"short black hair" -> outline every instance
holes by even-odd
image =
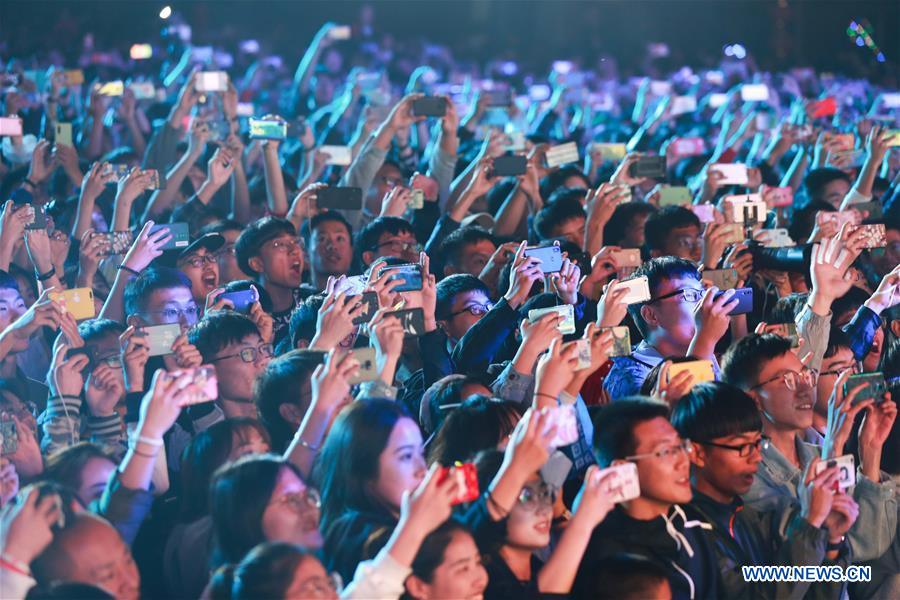
[[[470,225],[458,229],[452,232],[442,241],[436,254],[442,260],[442,267],[450,265],[459,266],[464,255],[466,248],[470,245],[483,241],[488,241],[496,245],[496,241],[493,235],[482,227],[474,225]]]
[[[701,228],[700,220],[692,211],[682,206],[666,206],[651,214],[645,224],[645,244],[648,251],[653,250],[662,251],[673,229],[694,226]]]
[[[595,458],[600,468],[607,468],[615,459],[622,459],[634,453],[638,444],[633,435],[634,429],[638,424],[658,418],[669,418],[669,405],[641,396],[631,396],[604,406],[595,415],[593,421],[594,428],[593,449]]]
[[[250,223],[240,234],[235,244],[235,252],[238,265],[241,270],[249,276],[254,278],[260,275],[249,266],[249,259],[259,255],[260,250],[265,243],[283,234],[295,236],[296,230],[291,222],[283,218],[267,216]]]
[[[12,289],[20,293],[18,283],[15,278],[11,274],[4,270],[0,270],[0,289]]]
[[[317,329],[318,312],[324,302],[325,297],[320,294],[314,294],[303,300],[291,313],[289,325],[289,337],[291,345],[291,349],[296,349],[299,341],[304,340],[311,341],[315,336]]]
[[[585,188],[590,188],[590,183],[587,177],[580,168],[574,165],[568,165],[551,172],[540,180],[539,185],[539,193],[544,200],[549,199],[556,190],[562,186],[569,177],[580,177],[585,184]]]
[[[349,222],[341,213],[336,211],[327,210],[317,214],[303,224],[301,230],[301,234],[308,247],[313,232],[320,224],[328,222],[336,222],[340,223],[346,228],[349,240],[352,244],[353,238],[353,230],[352,226]]]
[[[186,275],[179,270],[168,267],[158,266],[143,271],[137,276],[127,282],[124,293],[124,311],[126,316],[140,314],[146,307],[146,303],[150,295],[157,290],[183,287],[191,290],[191,284]]]
[[[586,219],[586,214],[578,196],[583,196],[583,190],[571,188],[562,188],[554,193],[552,200],[547,202],[537,213],[534,218],[533,225],[535,231],[541,240],[545,240],[554,237],[553,229],[566,222],[575,219]]]
[[[399,217],[389,216],[385,216],[374,219],[359,231],[356,241],[356,248],[361,261],[362,253],[366,251],[373,251],[377,248],[378,241],[383,234],[388,233],[392,235],[398,235],[402,233],[416,233],[412,225],[406,220]]]
[[[658,563],[642,555],[623,553],[604,558],[587,575],[587,579],[584,583],[584,590],[591,590],[591,596],[596,600],[641,600],[655,596],[660,585],[668,581],[667,571]]]
[[[810,170],[806,175],[803,181],[803,186],[807,196],[811,200],[823,200],[822,195],[826,186],[835,181],[842,180],[851,183],[850,177],[840,169],[827,167]]]
[[[700,274],[695,264],[685,259],[669,256],[654,258],[645,262],[633,272],[632,278],[643,276],[647,276],[651,298],[656,298],[663,283],[671,279],[688,277],[700,281]],[[640,309],[646,303],[635,303],[628,306],[628,311],[642,335],[647,336],[648,332],[646,323],[640,313]]]
[[[774,334],[750,334],[742,338],[728,349],[723,357],[721,370],[722,380],[744,390],[748,390],[758,383],[758,376],[767,362],[783,355],[791,350],[791,340]]]
[[[603,240],[606,245],[616,245],[620,246],[625,239],[625,235],[634,218],[643,215],[650,215],[656,212],[657,208],[646,202],[625,202],[617,206],[610,219],[604,227],[603,234]]]
[[[832,326],[830,329],[828,343],[823,358],[831,358],[837,353],[840,348],[852,349],[852,343],[848,334],[838,327]]]
[[[315,369],[321,361],[316,355],[294,350],[271,360],[262,375],[256,380],[254,390],[254,400],[261,419],[272,437],[272,451],[282,452],[295,431],[295,427],[283,419],[279,409],[282,404],[300,401],[300,389],[304,383],[309,381]],[[305,412],[308,406],[301,406],[301,411]]]
[[[767,323],[772,324],[795,323],[796,318],[802,311],[808,299],[809,294],[804,292],[794,292],[778,299],[772,308],[767,318]]]
[[[448,319],[451,309],[456,297],[463,293],[471,291],[479,291],[483,293],[486,298],[490,298],[490,291],[486,284],[476,277],[469,274],[453,274],[441,280],[436,286],[436,300],[435,319]]]
[[[187,332],[187,336],[189,343],[196,347],[205,362],[209,361],[214,355],[230,344],[236,344],[253,334],[259,335],[259,330],[256,324],[245,315],[231,311],[224,311],[208,315],[190,328]]]
[[[98,339],[110,335],[120,336],[126,329],[125,325],[117,321],[110,319],[102,319],[96,318],[84,321],[78,325],[78,332],[85,344],[89,344]]]
[[[698,442],[707,442],[714,439],[734,435],[738,435],[762,430],[762,421],[756,403],[747,393],[739,388],[724,382],[704,382],[694,386],[688,394],[680,399],[672,410],[671,421],[680,436]]]
[[[218,233],[220,234],[227,231],[241,231],[244,229],[244,225],[233,219],[219,219],[202,227],[197,233],[198,238],[208,233]]]

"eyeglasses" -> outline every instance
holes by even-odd
[[[650,304],[672,297],[681,296],[684,302],[695,304],[701,300],[705,290],[694,288],[682,288],[646,302],[645,304]]]
[[[202,268],[206,264],[216,264],[217,260],[217,254],[206,254],[204,255],[192,255],[190,258],[182,260],[183,264],[187,264],[195,268]]]
[[[236,255],[236,250],[234,244],[228,244],[217,252],[215,255],[217,256],[230,255]]]
[[[702,246],[703,242],[702,238],[688,237],[682,237],[678,238],[676,242],[679,247],[686,249],[693,249]]]
[[[551,507],[555,500],[555,495],[551,487],[544,483],[540,483],[533,487],[529,486],[523,487],[518,497],[517,501],[527,511],[535,512],[542,507]]]
[[[786,388],[791,391],[796,391],[802,385],[808,388],[815,387],[817,379],[816,373],[805,367],[800,373],[793,371],[787,371],[768,379],[753,386],[749,389],[756,389],[781,378]]]
[[[467,312],[474,316],[482,316],[491,310],[494,305],[491,301],[484,304],[473,304],[465,307],[462,310],[450,313],[447,318],[449,319]]]
[[[693,453],[693,447],[690,439],[685,439],[676,444],[662,448],[653,452],[634,455],[625,457],[626,461],[640,460],[646,458],[655,458],[667,460],[673,459],[682,454],[689,456]]]
[[[395,187],[403,184],[403,180],[400,178],[395,178],[384,176],[380,176],[379,179],[381,182],[390,187]]]
[[[271,504],[284,504],[289,508],[298,512],[304,512],[312,508],[318,510],[321,506],[321,498],[317,490],[307,487],[304,492],[284,494],[271,502]]]
[[[711,442],[707,441],[697,442],[706,445],[730,450],[738,452],[739,457],[748,457],[752,454],[754,450],[759,451],[768,449],[770,442],[770,438],[766,436],[761,436],[757,441],[736,445],[730,445]]]
[[[118,368],[122,367],[122,361],[120,355],[108,355],[110,356],[100,357],[96,358],[94,364],[95,368],[101,366],[99,365],[104,364],[113,368]]]
[[[839,368],[821,372],[819,373],[819,377],[826,375],[831,375],[838,376],[845,371],[849,371],[853,375],[858,374],[862,372],[859,363],[855,362],[853,364],[847,367]]]
[[[421,252],[422,246],[415,242],[404,242],[401,240],[392,240],[377,244],[370,250],[376,250],[385,246],[389,246],[392,252],[401,253],[412,250],[416,252]]]
[[[200,308],[195,305],[179,309],[173,308],[169,308],[152,311],[146,311],[146,314],[153,315],[158,315],[163,322],[168,323],[173,323],[179,321],[182,315],[192,322],[196,321],[200,313]]]
[[[277,252],[288,254],[301,251],[302,246],[299,240],[295,239],[278,239],[270,242],[270,246]]]
[[[339,574],[335,573],[331,573],[326,577],[312,577],[303,582],[298,588],[299,596],[305,598],[329,598],[341,593],[343,589],[343,581]]]
[[[248,363],[253,363],[257,361],[257,357],[261,355],[264,357],[272,357],[274,353],[274,349],[272,344],[263,344],[256,348],[250,347],[242,349],[241,351],[237,353],[210,359],[210,362],[215,362],[235,357],[240,357],[243,362]]]

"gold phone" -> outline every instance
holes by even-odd
[[[59,303],[77,320],[89,319],[95,317],[95,308],[93,298],[93,292],[91,288],[75,288],[59,292],[50,292],[50,299]]]

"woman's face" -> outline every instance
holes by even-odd
[[[549,488],[535,475],[524,486],[519,498],[512,508],[507,524],[507,531],[506,544],[514,547],[532,550],[547,546],[550,541],[550,530],[552,518],[553,495]]]
[[[444,552],[443,560],[433,573],[429,584],[414,576],[410,578],[407,588],[411,595],[418,600],[451,600],[462,599],[473,600],[481,598],[488,582],[488,575],[482,563],[481,555],[471,535],[463,531],[456,531]]]
[[[374,491],[378,498],[395,512],[399,512],[403,492],[415,489],[423,479],[427,468],[424,456],[423,440],[418,425],[411,419],[404,417],[397,421],[388,440],[388,444],[379,456],[379,466],[378,477],[374,486]]]
[[[276,485],[262,518],[262,530],[267,541],[279,541],[293,543],[309,549],[317,549],[322,547],[322,538],[319,529],[319,521],[318,494],[307,486],[290,468],[282,467],[279,472]]]
[[[270,451],[270,446],[263,438],[255,427],[241,427],[233,433],[231,451],[227,460],[231,462],[247,454],[263,454]]]
[[[99,499],[103,493],[112,472],[115,470],[116,466],[111,460],[98,457],[94,457],[87,461],[81,471],[81,484],[77,492],[79,498],[85,506],[89,505],[91,501]]]
[[[299,562],[296,568],[290,585],[283,596],[289,598],[320,599],[337,600],[338,596],[334,581],[316,557],[308,556]]]

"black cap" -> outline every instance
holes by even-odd
[[[226,241],[224,237],[218,233],[207,233],[197,238],[193,241],[177,255],[178,259],[182,258],[197,251],[200,248],[206,248],[208,252],[213,252],[217,251],[224,245]]]

